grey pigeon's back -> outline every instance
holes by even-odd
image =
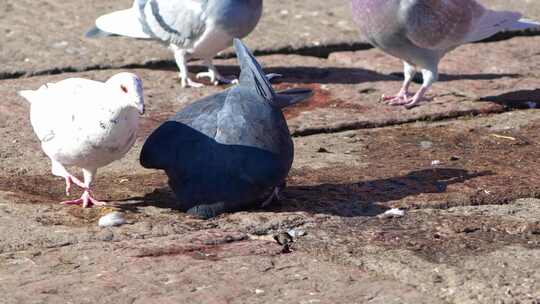
[[[207,218],[225,212],[240,210],[252,206],[258,206],[279,186],[283,184],[292,164],[293,158],[293,144],[281,107],[310,97],[310,93],[304,89],[282,94],[274,92],[262,71],[248,50],[237,40],[235,44],[242,71],[239,84],[221,93],[204,98],[185,108],[153,132],[147,140],[141,152],[141,164],[145,167],[165,170],[169,178],[169,184],[175,193],[183,210]]]
[[[207,32],[209,26],[215,26],[220,28],[232,38],[242,38],[249,34],[255,27],[259,20],[262,12],[262,0],[177,0],[173,1],[165,0],[139,0],[141,20],[145,32],[151,36],[168,44],[173,44],[185,48],[195,48],[199,39]],[[194,3],[200,4],[200,8],[194,8]]]

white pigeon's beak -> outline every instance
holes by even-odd
[[[143,115],[145,112],[145,108],[144,104],[141,103],[137,105],[138,110],[141,115]]]

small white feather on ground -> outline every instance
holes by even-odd
[[[397,218],[405,216],[405,211],[397,208],[392,208],[377,216],[380,218]]]
[[[127,223],[126,219],[124,218],[124,214],[121,212],[115,211],[107,214],[101,217],[98,222],[98,226],[101,227],[108,227],[119,226]]]

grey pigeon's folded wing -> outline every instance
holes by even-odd
[[[423,48],[432,49],[448,50],[465,42],[465,39],[474,24],[476,18],[483,14],[486,9],[475,1],[462,1],[460,0],[444,1],[418,0],[410,2],[411,4],[400,8],[400,13],[404,15],[401,20],[408,20],[405,25],[407,37],[418,46]]]
[[[228,90],[221,93],[204,98],[189,105],[179,112],[168,121],[164,123],[150,135],[144,144],[140,156],[140,162],[142,166],[146,168],[165,169],[173,167],[182,168],[184,162],[188,163],[192,161],[188,155],[202,155],[205,151],[198,149],[214,139],[216,133],[218,112],[223,106]]]
[[[202,0],[178,0],[174,1],[162,0],[150,0],[145,6],[142,16],[145,27],[145,31],[159,39],[183,47],[192,47],[194,43],[205,31],[205,11],[208,1]]]

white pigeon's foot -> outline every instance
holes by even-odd
[[[209,70],[206,72],[201,72],[196,75],[197,80],[198,79],[205,78],[209,78],[209,80],[212,84],[216,86],[222,84],[236,84],[238,83],[238,79],[231,79],[224,77],[219,74],[215,73],[213,70]]]
[[[81,197],[81,198],[73,200],[64,201],[59,204],[72,205],[82,205],[83,208],[92,207],[93,205],[98,206],[104,206],[108,204],[105,202],[99,201],[92,197],[91,191],[87,188],[83,193]]]
[[[187,88],[189,87],[198,88],[206,86],[202,83],[197,82],[193,80],[188,76],[189,77],[182,77],[182,75],[180,75],[181,84],[182,88]]]
[[[70,191],[72,186],[72,184],[74,184],[84,189],[86,189],[86,185],[81,181],[79,179],[72,175],[68,175],[65,177],[66,187],[65,189],[66,195],[70,195]]]

